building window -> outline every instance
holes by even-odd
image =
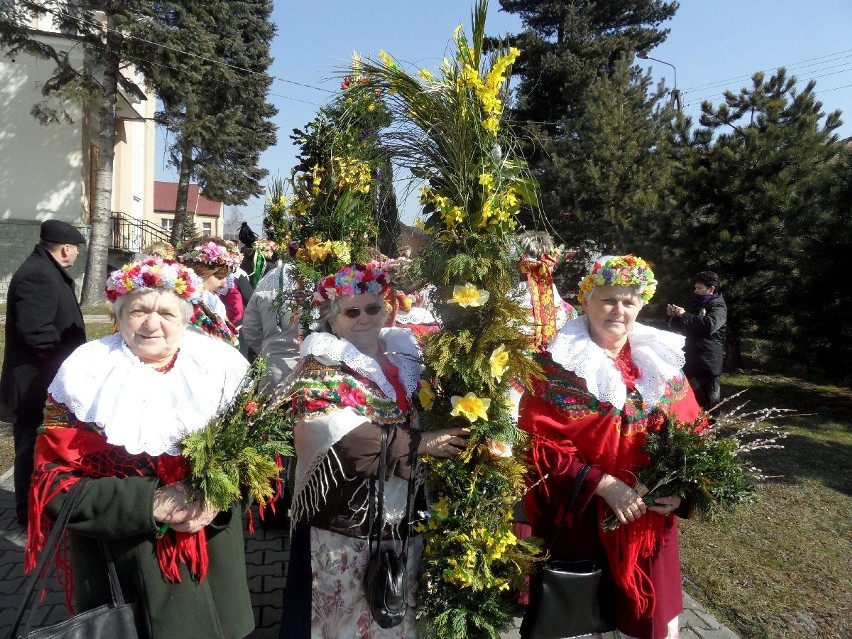
[[[161,228],[166,231],[170,233],[172,231],[174,224],[174,218],[161,218]]]
[[[206,236],[212,235],[212,223],[208,222],[204,222],[201,226],[202,226],[202,234]]]

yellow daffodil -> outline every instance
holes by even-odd
[[[419,384],[418,393],[418,397],[422,406],[426,410],[431,410],[436,395],[427,381],[421,380]]]
[[[494,350],[489,358],[489,363],[492,376],[500,382],[508,366],[509,354],[506,350],[504,345],[501,345],[494,349]]]
[[[462,307],[479,307],[484,305],[488,300],[490,296],[488,291],[478,289],[476,286],[470,283],[461,286],[457,285],[453,287],[453,295],[449,302],[457,304]]]
[[[466,418],[471,422],[475,422],[478,418],[484,421],[488,420],[487,411],[490,405],[490,399],[477,397],[472,391],[463,397],[457,396],[451,396],[451,403],[453,408],[450,414],[454,416],[462,416]]]

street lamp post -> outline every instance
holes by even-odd
[[[673,82],[674,88],[670,91],[671,101],[679,111],[682,108],[680,91],[677,87],[677,79],[676,68],[674,64],[650,56],[643,52],[638,52],[637,57],[641,59],[655,61],[670,66],[673,70]]]

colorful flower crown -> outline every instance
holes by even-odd
[[[649,265],[641,258],[631,255],[611,256],[602,258],[595,263],[590,273],[580,282],[578,298],[581,303],[585,302],[586,297],[594,288],[602,286],[629,287],[635,289],[638,296],[646,303],[651,299],[655,292],[657,284],[654,274]]]
[[[223,246],[211,240],[205,244],[198,245],[186,252],[178,256],[179,261],[185,263],[190,262],[201,263],[216,266],[226,267],[233,270],[240,266],[243,258],[242,254],[236,244],[226,239]]]
[[[105,290],[106,296],[110,302],[114,302],[118,297],[134,291],[145,289],[170,291],[182,298],[194,303],[200,302],[204,290],[202,280],[192,269],[177,262],[159,257],[152,257],[138,263],[125,265],[121,268],[112,272],[107,279]]]
[[[372,293],[378,295],[382,294],[390,287],[390,280],[387,272],[376,265],[377,264],[352,264],[342,267],[338,272],[323,279],[318,282],[313,298],[314,304],[320,305],[323,301],[340,297],[365,293]]]
[[[264,259],[271,259],[277,248],[277,246],[274,241],[266,239],[257,239],[253,246],[256,251],[260,252]]]

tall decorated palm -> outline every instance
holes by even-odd
[[[294,129],[292,138],[299,148],[298,164],[292,169],[290,179],[278,177],[271,181],[265,208],[264,232],[281,250],[282,255],[292,254],[297,277],[302,286],[295,301],[309,312],[301,314],[305,321],[309,321],[313,287],[316,282],[348,263],[371,261],[378,243],[382,172],[388,164],[387,153],[379,146],[379,133],[391,120],[380,94],[356,90],[366,83],[355,57],[350,74],[342,80],[339,94],[319,111],[315,119],[301,129]]]
[[[540,371],[523,354],[530,344],[519,329],[527,316],[510,296],[518,281],[517,261],[511,256],[510,241],[521,205],[536,206],[535,185],[515,151],[516,146],[501,123],[509,70],[519,51],[510,48],[486,57],[483,46],[487,1],[479,0],[474,7],[470,39],[459,26],[454,35],[455,55],[435,71],[406,72],[388,53],[380,52],[378,60],[363,60],[361,69],[369,81],[360,89],[368,93],[381,93],[395,120],[382,138],[395,161],[409,168],[426,183],[420,194],[429,240],[408,274],[435,286],[432,302],[442,327],[423,341],[427,383],[419,392],[423,429],[463,426],[471,428],[471,441],[464,455],[452,460],[428,459],[433,512],[427,524],[419,600],[421,613],[430,635],[442,638],[495,637],[512,622],[514,589],[521,584],[536,551],[534,545],[516,538],[511,525],[512,504],[523,494],[522,434],[511,421],[506,401],[509,379],[525,384]]]

